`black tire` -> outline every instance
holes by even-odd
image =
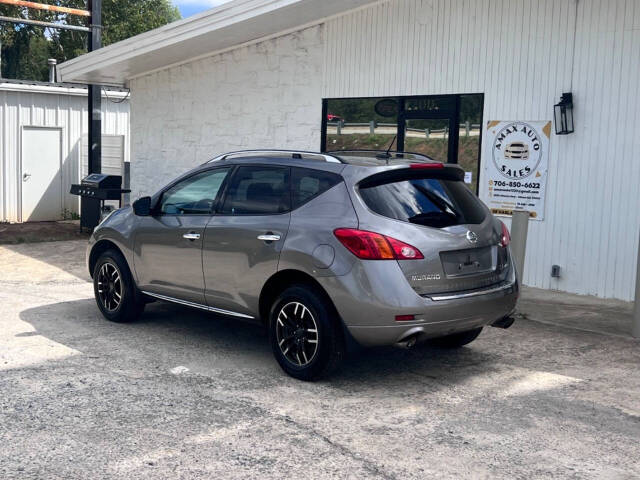
[[[137,319],[143,312],[145,304],[141,294],[137,289],[133,281],[131,273],[126,261],[120,252],[113,250],[108,250],[101,254],[95,265],[93,273],[94,293],[97,305],[105,318],[110,321],[120,323],[129,323]]]
[[[334,308],[321,292],[311,286],[303,285],[294,285],[283,291],[273,303],[269,316],[269,335],[274,355],[283,370],[292,377],[306,381],[312,381],[325,377],[338,368],[344,357],[345,348],[340,320]]]
[[[479,336],[483,329],[482,327],[476,329],[464,332],[462,332],[438,338],[431,340],[432,344],[442,348],[448,348],[450,349],[459,348],[472,342]]]

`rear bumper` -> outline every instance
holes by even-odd
[[[508,280],[500,284],[478,290],[421,297],[409,285],[397,264],[393,262],[359,262],[349,275],[322,279],[321,282],[331,297],[349,332],[357,342],[364,346],[389,345],[404,341],[416,335],[419,340],[438,337],[489,325],[511,314],[515,310],[518,294],[518,284],[512,267]],[[415,320],[404,322],[395,321],[396,315],[414,315]]]
[[[352,326],[348,328],[352,336],[361,344],[367,346],[395,344],[416,336],[418,341],[434,338],[489,325],[511,314],[515,308],[517,297],[518,286],[516,281],[499,289],[471,297],[447,300],[445,305],[434,305],[433,301],[425,303],[425,311],[423,315],[416,314],[417,322],[399,322],[386,326]],[[447,312],[442,311],[443,307]]]

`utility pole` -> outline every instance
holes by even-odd
[[[89,119],[88,142],[89,146],[88,159],[88,173],[101,173],[101,127],[102,123],[101,118],[101,85],[88,84],[88,105]],[[88,41],[88,51],[91,52],[102,47],[101,33],[102,33],[102,17],[101,12],[102,0],[88,0],[88,8],[90,12],[90,26],[91,30]]]

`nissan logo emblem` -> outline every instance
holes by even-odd
[[[477,234],[471,231],[469,231],[466,233],[466,237],[469,242],[474,244],[477,243],[478,239],[478,238]]]

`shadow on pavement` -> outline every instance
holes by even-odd
[[[525,318],[546,324],[555,325],[590,332],[623,337],[631,339],[633,317],[633,303],[609,299],[601,299],[558,292],[552,292],[525,287],[518,305],[518,311]]]
[[[0,262],[3,266],[5,278],[18,281],[23,280],[34,282],[56,280],[64,280],[65,273],[84,281],[91,281],[85,263],[86,240],[47,242],[26,244],[0,245]]]
[[[76,301],[53,304],[26,310],[20,313],[20,318],[33,326],[38,334],[78,351],[91,358],[107,358],[115,366],[135,365],[137,369],[150,370],[186,365],[191,371],[205,375],[216,375],[223,373],[234,375],[250,372],[265,372],[265,377],[277,382],[284,376],[273,357],[266,333],[260,326],[175,305],[159,302],[148,305],[143,316],[136,322],[129,324],[117,324],[106,321],[99,312],[92,298]],[[409,350],[387,347],[357,350],[349,354],[341,369],[326,381],[337,386],[346,384],[375,383],[390,377],[397,377],[404,382],[418,376],[425,380],[441,380],[449,384],[462,381],[480,369],[490,371],[500,356],[468,347],[457,350],[443,350],[424,344]]]

